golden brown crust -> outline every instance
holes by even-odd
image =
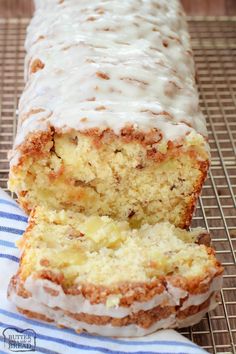
[[[45,65],[41,60],[37,58],[38,59],[33,60],[33,62],[31,64],[31,73],[35,73],[39,70],[42,70],[43,69]]]
[[[200,233],[197,238],[196,243],[200,245],[204,245],[208,247],[212,246],[211,245],[211,236],[209,232],[205,231],[205,232]]]
[[[28,317],[29,318],[33,318],[39,320],[45,321],[46,322],[50,322],[50,323],[54,322],[53,320],[42,314],[35,312],[23,309],[19,307],[17,307],[18,312]]]
[[[178,225],[181,229],[182,228],[188,229],[190,226],[192,218],[196,205],[197,200],[201,192],[202,188],[202,186],[207,177],[208,170],[210,165],[210,161],[200,161],[199,163],[198,161],[199,169],[201,173],[200,177],[197,182],[194,188],[191,201],[187,207],[185,213],[183,217],[183,221]]]
[[[159,143],[163,138],[162,132],[155,128],[151,129],[147,132],[137,130],[132,126],[126,126],[121,131],[119,135],[115,134],[110,128],[101,131],[99,128],[93,128],[82,131],[76,131],[73,129],[69,129],[66,133],[78,133],[92,138],[95,147],[99,148],[102,144],[106,144],[112,141],[116,138],[121,139],[125,143],[135,142],[139,143],[147,149],[147,157],[153,159],[158,162],[163,161],[168,156],[177,156],[181,153],[182,143],[181,139],[174,141],[168,141],[168,146],[167,153],[163,154],[157,151],[155,147],[155,144]],[[61,136],[62,132],[60,129],[55,129],[52,127],[46,132],[40,132],[30,133],[23,143],[19,147],[20,152],[21,150],[22,155],[30,153],[31,156],[38,157],[38,154],[42,153],[46,144],[53,141],[54,134]],[[31,113],[39,112],[40,110],[35,109],[34,111],[29,113],[24,119],[30,117]],[[193,149],[188,151],[196,158],[196,153]],[[206,166],[209,166],[208,161]]]
[[[24,284],[23,282],[19,280],[19,276],[18,273],[12,277],[8,286],[7,296],[9,297],[11,292],[17,292],[18,295],[24,298],[27,298],[31,296],[31,293],[25,289]]]
[[[24,199],[20,198],[21,197],[21,193],[19,193],[17,201],[26,214],[28,214],[29,215],[32,209],[32,207],[31,207],[29,202]]]
[[[152,299],[155,295],[162,294],[167,288],[169,283],[176,287],[184,290],[193,295],[202,294],[209,291],[212,281],[223,273],[223,268],[217,260],[215,266],[215,274],[213,275],[206,270],[202,277],[195,278],[189,280],[183,277],[177,275],[160,278],[148,283],[125,283],[112,287],[99,286],[91,284],[80,284],[68,287],[63,287],[63,283],[64,277],[62,273],[54,273],[49,270],[43,270],[35,274],[34,277],[38,279],[46,279],[58,285],[61,285],[66,295],[83,295],[83,297],[90,301],[91,304],[102,304],[106,303],[107,299],[110,295],[121,295],[120,302],[120,306],[128,307],[136,301],[139,302],[144,302]],[[21,277],[21,268],[18,274],[12,278],[11,284],[16,287],[17,293],[21,296],[25,296],[24,281]]]
[[[179,311],[177,315],[178,319],[184,319],[188,317],[192,316],[203,310],[208,308],[209,307],[212,295],[210,295],[208,299],[203,302],[202,304],[198,305],[189,306],[189,307],[184,310],[180,311]]]
[[[45,270],[47,269],[40,271],[37,274],[37,278],[39,278],[49,280],[56,284],[61,285],[62,285],[64,278],[64,277],[63,273],[58,271],[59,272],[54,272],[50,270]]]
[[[132,284],[126,283],[116,287],[108,288],[101,286],[96,286],[92,284],[84,284],[80,285],[81,290],[78,291],[78,287],[72,287],[65,290],[66,293],[76,295],[81,291],[82,295],[92,303],[92,304],[105,303],[108,297],[109,296],[115,294],[121,294],[120,305],[127,307],[134,303],[136,301],[147,301],[153,298],[153,296],[160,294],[165,290],[164,284],[162,284],[160,280],[150,283],[140,283]]]
[[[105,303],[107,299],[110,295],[119,294],[123,295],[120,301],[120,305],[123,306],[128,307],[136,301],[148,301],[154,296],[162,293],[165,289],[164,281],[162,281],[159,279],[154,282],[150,283],[122,284],[119,286],[109,288],[104,286],[98,286],[90,284],[83,284],[72,286],[68,288],[63,287],[63,282],[64,278],[62,273],[54,273],[49,270],[43,270],[35,274],[35,278],[40,279],[44,279],[48,280],[57,285],[61,285],[66,295],[83,295],[87,299],[93,304]],[[17,289],[17,294],[21,297],[24,292],[24,279],[21,278],[21,268],[16,276],[12,277],[11,285]],[[27,296],[30,296],[29,292]]]
[[[224,269],[218,261],[216,261],[215,268],[216,272],[213,278],[206,269],[206,271],[203,277],[196,277],[188,281],[188,280],[182,277],[178,276],[167,277],[168,281],[174,286],[182,289],[193,295],[203,294],[209,290],[212,282],[215,278],[222,275]]]
[[[164,307],[158,306],[150,310],[146,311],[142,310],[136,313],[126,316],[122,318],[117,318],[106,316],[101,316],[93,315],[85,313],[80,313],[76,314],[65,311],[65,314],[79,321],[85,322],[89,324],[103,325],[107,325],[109,324],[116,327],[125,326],[132,324],[138,325],[143,328],[148,328],[156,322],[163,319],[167,318],[175,312],[175,308],[168,306]]]
[[[190,218],[188,227],[190,225],[192,217],[196,204],[198,198],[201,192],[202,188],[203,185],[207,177],[207,175],[210,165],[210,160],[206,161],[199,162],[199,170],[201,171],[201,175],[195,187],[194,198],[193,204],[191,209],[190,210]]]
[[[29,156],[38,158],[43,156],[46,155],[45,146],[49,144],[49,142],[52,148],[53,144],[53,139],[54,131],[51,129],[46,132],[42,132],[30,133],[28,136],[27,140],[22,144],[19,147],[22,157],[19,162],[21,165],[24,161],[24,158],[26,158]]]

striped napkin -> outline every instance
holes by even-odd
[[[174,330],[164,330],[145,337],[132,339],[116,339],[86,334],[76,334],[72,330],[56,328],[52,325],[26,318],[18,313],[13,305],[6,299],[7,288],[10,278],[17,270],[19,258],[19,251],[15,246],[15,242],[25,230],[27,223],[27,218],[18,205],[4,192],[0,189],[0,298],[0,354],[4,353],[21,352],[26,353],[31,351],[48,354],[57,353],[70,354],[79,353],[96,353],[117,354],[126,353],[149,354],[155,353],[162,354],[202,354],[206,353],[205,351],[191,342]]]

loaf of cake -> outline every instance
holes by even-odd
[[[107,216],[119,221],[128,221],[131,227],[137,228],[147,223],[153,225],[158,222],[167,221],[181,228],[187,228],[190,224],[195,205],[209,166],[209,149],[205,121],[200,111],[193,58],[186,22],[181,6],[177,0],[148,0],[110,1],[94,0],[89,2],[84,0],[38,0],[36,4],[36,11],[28,29],[26,44],[25,78],[26,85],[19,104],[19,118],[18,131],[11,157],[9,188],[18,195],[19,202],[27,213],[38,205],[58,210],[65,209],[90,215]]]
[[[209,246],[207,234],[200,227],[189,232],[175,227],[166,221],[155,225],[144,225],[139,229],[132,229],[127,221],[116,221],[106,216],[87,216],[71,211],[54,211],[39,206],[31,215],[27,230],[18,244],[22,252],[18,273],[11,280],[8,296],[17,307],[19,311],[27,316],[75,329],[77,332],[84,331],[110,336],[142,336],[162,328],[184,327],[198,322],[209,309],[213,309],[217,303],[217,295],[221,286],[223,269],[215,257],[213,249]]]
[[[59,326],[72,328],[78,332],[83,331],[110,336],[128,337],[145,335],[162,328],[182,327],[195,324],[210,310],[216,307],[218,293],[221,287],[223,269],[210,245],[210,236],[201,227],[188,232],[196,201],[206,177],[210,159],[205,120],[199,108],[192,51],[184,14],[178,1],[154,0],[105,1],[101,0],[37,0],[35,14],[29,26],[26,42],[25,79],[26,85],[19,104],[18,132],[10,158],[9,188],[18,195],[19,202],[30,215],[28,228],[18,243],[22,253],[19,268],[9,284],[8,295],[19,311],[29,317],[54,323]]]

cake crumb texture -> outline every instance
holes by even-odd
[[[163,328],[171,321],[171,327],[179,327],[178,320],[185,320],[194,315],[204,314],[208,309],[216,306],[216,295],[220,288],[223,269],[215,257],[213,249],[197,241],[202,242],[203,229],[199,228],[188,231],[176,227],[167,222],[150,225],[146,224],[138,229],[131,228],[129,223],[114,220],[109,217],[89,216],[66,210],[57,211],[38,206],[32,213],[27,230],[17,244],[22,253],[19,270],[9,285],[8,297],[26,314],[41,319],[49,318],[59,324],[64,324],[63,318],[67,316],[71,328],[79,329],[79,322],[84,330],[90,325],[118,327],[132,326],[134,333],[139,327],[152,332],[152,326]]]

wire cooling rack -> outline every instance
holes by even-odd
[[[212,157],[212,164],[209,176],[203,188],[202,196],[199,201],[193,223],[194,226],[203,226],[211,232],[218,257],[225,267],[224,283],[221,293],[220,305],[198,324],[193,327],[180,331],[185,335],[211,353],[236,353],[236,254],[236,200],[235,196],[236,188],[236,54],[236,18],[223,17],[217,18],[189,18],[189,27],[191,33],[196,65],[201,107],[207,119]],[[18,100],[24,85],[23,76],[24,51],[23,46],[28,19],[17,19],[11,18],[7,20],[0,19],[0,187],[7,190],[8,165],[7,158],[7,153],[11,148],[16,130],[16,112]]]

